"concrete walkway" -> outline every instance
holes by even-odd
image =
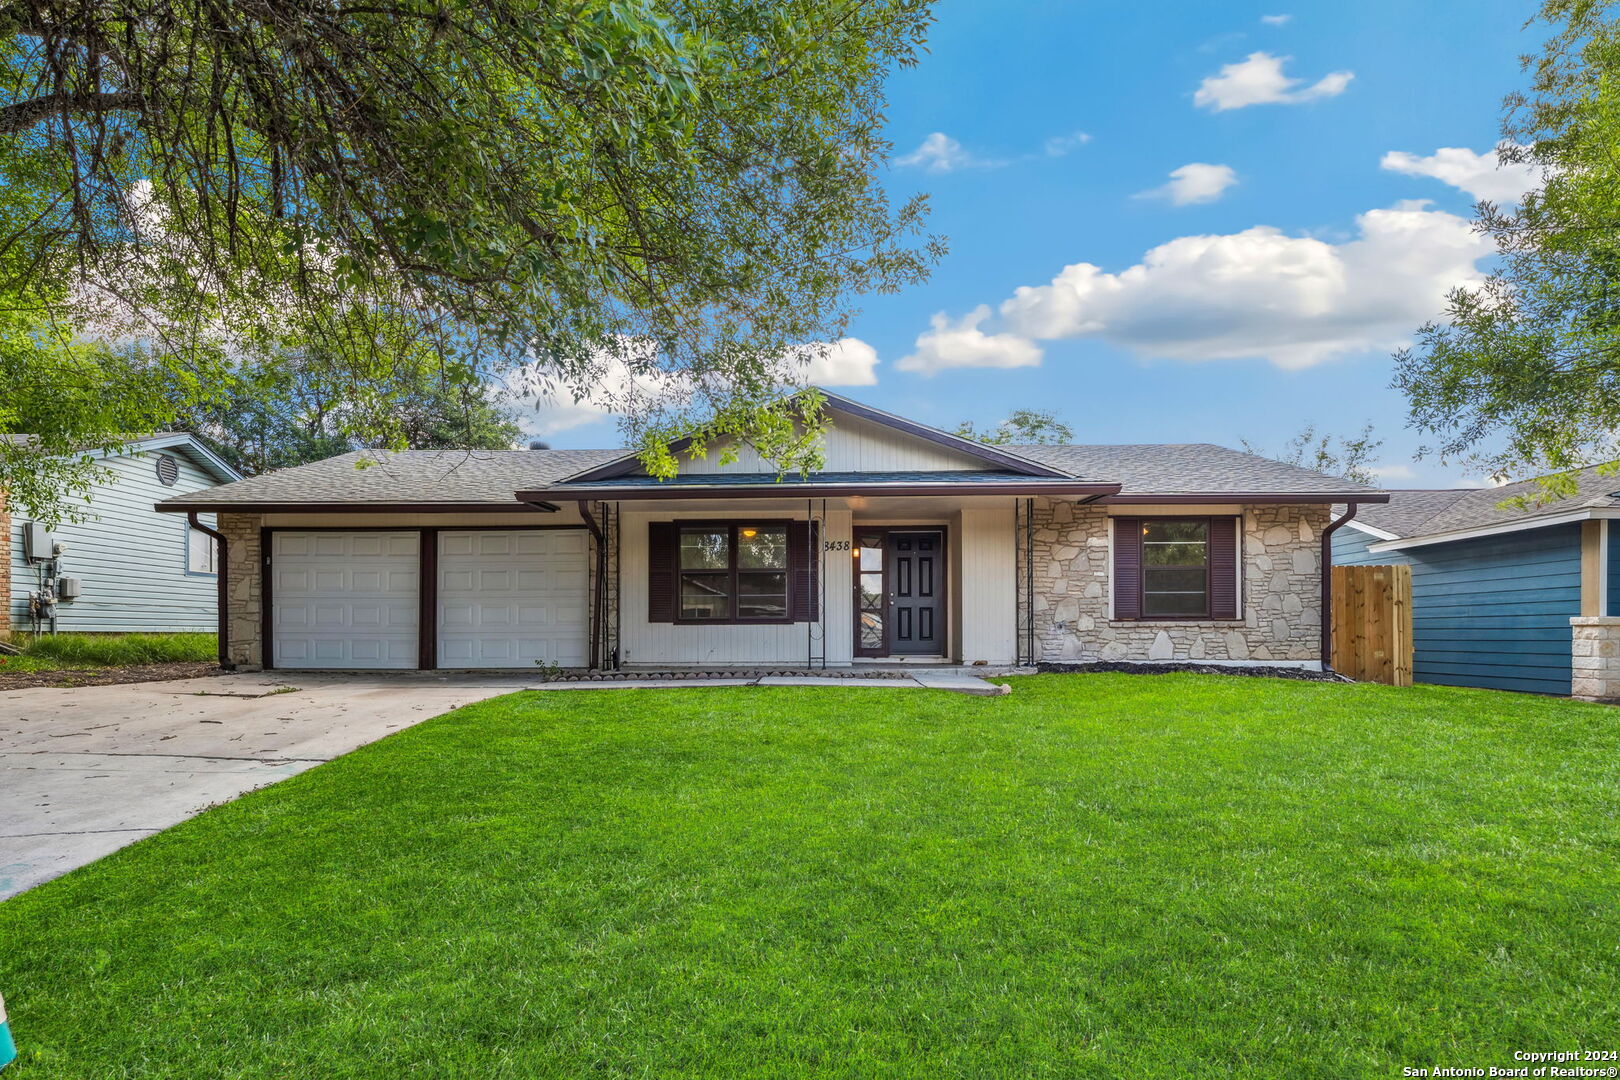
[[[725,679],[623,679],[535,684],[533,674],[397,672],[360,675],[282,672],[64,689],[40,688],[0,692],[0,900],[92,861],[223,802],[308,769],[397,731],[464,705],[519,690],[599,690],[699,686],[794,686],[924,688],[993,695],[1009,691],[961,670],[937,669],[908,672],[906,678],[768,677]]]

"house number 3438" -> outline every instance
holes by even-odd
[[[846,539],[844,540],[826,540],[824,543],[824,550],[829,551],[847,551],[851,550],[851,541]]]

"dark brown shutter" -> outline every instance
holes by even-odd
[[[1115,517],[1114,521],[1114,565],[1113,569],[1114,607],[1114,618],[1124,620],[1141,618],[1142,548],[1142,519],[1133,517]]]
[[[1209,532],[1209,559],[1210,568],[1209,590],[1211,619],[1235,619],[1237,615],[1237,519],[1230,517],[1215,517],[1210,519]]]
[[[819,590],[818,569],[820,561],[818,523],[794,521],[788,524],[789,569],[790,573],[790,619],[795,622],[813,622],[819,618]]]
[[[677,525],[673,522],[651,522],[648,526],[648,621],[654,623],[674,621],[676,607],[678,540]]]

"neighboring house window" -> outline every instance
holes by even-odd
[[[188,526],[187,545],[188,572],[198,574],[218,574],[218,566],[217,543],[212,536]]]
[[[1236,519],[1229,517],[1115,517],[1115,619],[1173,620],[1232,619],[1237,617]]]
[[[655,622],[708,623],[784,623],[816,619],[811,529],[807,522],[756,522],[650,523],[649,528],[649,620]]]

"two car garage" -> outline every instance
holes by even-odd
[[[577,668],[587,663],[589,570],[587,533],[578,528],[532,528],[524,529],[441,529],[271,530],[265,538],[267,605],[273,667],[298,669],[533,668],[537,663]]]

